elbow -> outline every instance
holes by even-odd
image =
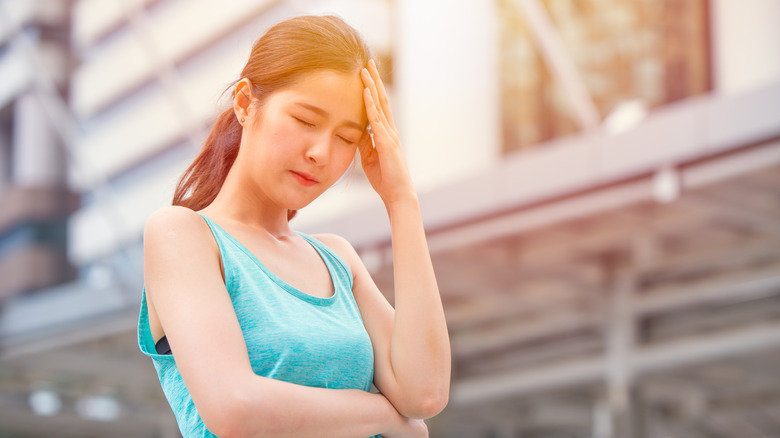
[[[212,419],[209,421],[204,419],[204,423],[209,432],[210,432],[216,436],[223,438],[241,438],[248,437],[249,435],[240,421],[234,420],[232,416],[226,415],[225,417],[217,419]]]
[[[252,396],[251,392],[241,389],[237,389],[219,402],[210,403],[207,416],[205,411],[201,415],[205,425],[211,433],[221,438],[266,438],[299,436],[297,430],[301,422],[290,419],[287,411],[282,404],[272,402],[269,398],[263,397],[262,400]]]
[[[202,419],[207,429],[216,436],[223,438],[246,438],[251,436],[255,436],[253,431],[249,430],[249,426],[253,422],[247,421],[248,409],[248,405],[239,394],[233,394],[228,400],[224,399],[217,403],[210,403],[204,410],[200,412]]]
[[[398,412],[405,417],[415,419],[429,419],[436,416],[443,411],[447,404],[449,399],[449,393],[448,389],[418,396],[399,407]]]
[[[411,415],[407,418],[412,418],[426,420],[434,417],[443,411],[447,404],[448,400],[446,399],[432,399],[426,400],[419,404],[415,410],[417,412],[410,412]]]
[[[251,436],[240,417],[228,409],[224,409],[224,415],[220,416],[218,413],[209,420],[204,417],[204,424],[209,431],[216,436],[223,438],[243,438]]]
[[[249,437],[249,434],[242,428],[240,424],[236,423],[230,424],[222,424],[222,421],[220,424],[212,425],[207,425],[207,429],[216,436],[223,438],[242,438]]]

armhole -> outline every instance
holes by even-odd
[[[339,269],[347,278],[349,291],[351,292],[354,285],[354,280],[352,271],[349,265],[336,251],[332,249],[319,239],[301,232],[297,233],[308,241],[318,249],[321,254],[325,254],[329,259],[330,264],[336,269]]]
[[[155,358],[164,358],[165,356],[157,353],[154,341],[152,337],[150,325],[146,293],[144,287],[142,295],[137,331],[138,342],[141,352],[150,357]]]
[[[223,241],[218,234],[218,229],[215,223],[205,216],[203,214],[197,213],[206,223],[210,230],[212,237],[216,243],[218,248],[221,273],[223,278],[223,283],[228,287],[230,286],[230,282],[233,277],[232,273],[231,264],[227,262],[225,254],[226,252]]]

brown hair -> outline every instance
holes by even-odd
[[[349,73],[358,71],[365,66],[371,57],[369,49],[356,30],[336,16],[302,16],[283,21],[270,28],[254,45],[246,65],[241,73],[241,78],[247,78],[251,84],[253,96],[257,96],[258,106],[273,92],[291,85],[301,76],[312,71],[326,69]],[[220,114],[206,140],[200,153],[184,173],[177,184],[172,203],[196,210],[206,207],[214,200],[222,186],[238,154],[242,129],[231,108]],[[288,219],[292,218],[296,212],[291,210],[288,214]]]

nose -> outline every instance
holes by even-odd
[[[327,136],[318,136],[318,138],[309,145],[305,153],[307,160],[319,166],[327,164],[329,158],[331,146],[331,139]]]

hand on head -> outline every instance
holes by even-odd
[[[395,124],[386,91],[374,61],[370,60],[366,68],[361,71],[361,78],[366,87],[363,92],[363,96],[370,128],[365,131],[359,145],[362,166],[367,177],[372,186],[387,205],[403,200],[408,196],[414,195],[414,190],[401,145],[400,136]]]

